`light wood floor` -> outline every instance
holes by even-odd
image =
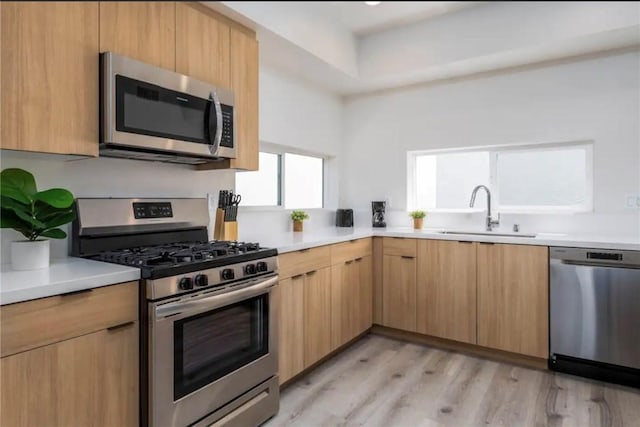
[[[470,426],[574,426],[578,427],[599,426],[640,427],[640,391],[566,375],[529,369],[390,339],[374,335],[367,335],[342,353],[329,360],[284,390],[279,414],[265,425],[269,427],[290,426],[441,426],[465,427]]]

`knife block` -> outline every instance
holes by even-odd
[[[218,208],[216,211],[216,217],[214,229],[214,236],[213,236],[215,240],[227,240],[238,241],[238,226],[236,221],[230,222],[224,222],[225,212],[223,209]]]

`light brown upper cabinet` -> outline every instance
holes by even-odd
[[[259,64],[258,44],[254,31],[233,24],[230,29],[230,85],[235,95],[235,112],[236,116],[235,139],[237,148],[236,159],[221,161],[198,166],[200,170],[229,168],[245,170],[258,170],[259,144],[258,135],[259,125],[258,118],[259,84],[258,80]]]
[[[224,22],[213,15],[211,10],[199,4],[192,4],[177,2],[176,7],[176,72],[187,75],[203,81],[226,88],[231,87],[230,76],[231,67],[230,60],[230,27]]]
[[[484,346],[541,358],[548,358],[548,321],[549,311],[548,288],[548,248],[543,246],[510,245],[504,244],[482,244],[478,245],[477,257],[478,303],[478,344]]]
[[[466,242],[431,240],[418,240],[417,302],[417,331],[424,334],[474,344],[476,343],[476,244],[472,242]]]
[[[38,152],[94,156],[98,155],[98,101],[99,97],[98,78],[98,4],[93,2],[0,2],[1,25],[1,44],[0,55],[1,69],[0,92],[1,113],[0,148],[5,149]]]
[[[166,69],[175,70],[176,64],[176,2],[145,2],[127,1],[125,2],[100,2],[100,52],[111,51],[118,54]]]
[[[412,331],[416,331],[416,239],[383,238],[383,245],[382,317],[383,326]]]

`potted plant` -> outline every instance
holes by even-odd
[[[423,225],[424,218],[426,217],[426,212],[421,210],[416,210],[409,213],[409,214],[413,219],[414,225],[414,229],[418,230],[422,229]]]
[[[296,232],[302,232],[303,230],[303,221],[309,218],[309,216],[306,212],[298,210],[294,210],[291,214],[291,218],[293,221],[293,231]]]
[[[49,266],[49,240],[40,238],[45,237],[57,239],[66,238],[67,233],[58,227],[73,221],[75,214],[73,210],[74,195],[66,189],[54,188],[38,192],[35,180],[32,174],[22,169],[12,168],[3,170],[0,174],[0,228],[11,228],[25,236],[26,240],[15,241],[11,242],[11,258],[12,268],[18,270],[28,270],[45,268]]]

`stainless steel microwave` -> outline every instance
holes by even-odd
[[[190,164],[197,164],[236,157],[234,95],[231,91],[208,84],[193,78],[147,64],[111,52],[101,53],[100,155],[105,156]]]

